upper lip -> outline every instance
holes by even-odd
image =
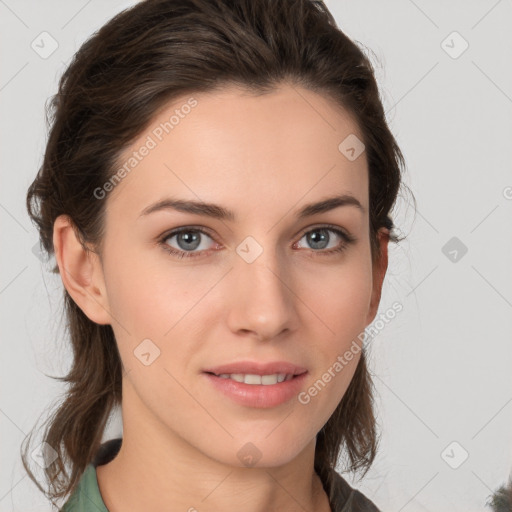
[[[213,373],[217,375],[226,374],[248,374],[261,375],[284,374],[299,375],[307,372],[307,369],[295,364],[283,361],[277,361],[265,363],[253,361],[241,361],[207,368],[203,370],[204,372]]]

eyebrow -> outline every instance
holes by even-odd
[[[143,209],[138,218],[146,216],[154,212],[171,209],[181,212],[210,217],[221,220],[236,221],[236,216],[234,212],[219,205],[191,200],[184,200],[171,198],[167,198],[150,205]],[[308,204],[301,208],[297,213],[297,217],[300,219],[329,211],[339,207],[350,206],[357,208],[364,214],[366,210],[357,198],[349,194],[344,194],[327,198],[317,202]]]

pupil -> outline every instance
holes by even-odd
[[[319,244],[322,245],[322,242],[328,241],[328,235],[326,234],[326,230],[322,230],[318,229],[320,230],[316,230],[309,235],[309,238],[312,243],[313,248],[319,248],[321,249],[325,247],[319,247],[315,244],[321,243]],[[321,233],[321,235],[316,237],[315,233]]]
[[[184,241],[185,246],[183,247],[181,243],[178,244],[184,249],[195,249],[199,245],[198,240],[199,242],[199,233],[191,232],[185,232],[179,234],[178,239],[179,242]],[[192,244],[192,246],[186,245],[188,244]]]

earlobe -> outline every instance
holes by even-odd
[[[383,283],[387,271],[388,263],[388,254],[389,230],[383,228],[378,234],[378,240],[380,247],[380,258],[373,268],[373,288],[369,311],[367,319],[367,325],[369,325],[374,319],[377,313],[380,302]]]
[[[54,221],[53,234],[53,244],[61,278],[66,289],[74,301],[89,319],[98,324],[110,324],[111,320],[103,275],[103,270],[98,255],[93,252],[85,250],[77,236],[73,222],[69,216],[61,215]]]

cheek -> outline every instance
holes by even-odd
[[[330,334],[326,338],[330,352],[342,350],[345,345],[364,331],[372,294],[372,278],[371,267],[364,258],[357,259],[353,257],[354,264],[350,262],[343,263],[337,268],[324,269],[317,272],[314,278],[310,277],[304,280],[302,295],[306,298],[305,302],[316,316],[315,325],[320,319],[323,324],[323,330]]]
[[[192,267],[180,267],[175,263],[168,263],[163,249],[162,254],[155,258],[133,252],[129,254],[119,254],[111,253],[109,259],[106,263],[106,281],[111,315],[130,332],[140,336],[147,336],[152,332],[158,337],[164,336],[200,299],[214,282],[214,276],[193,271]]]
[[[311,338],[315,340],[316,350],[315,372],[310,380],[308,389],[301,403],[306,404],[310,411],[318,416],[320,424],[328,419],[345,393],[352,379],[361,355],[361,349],[372,290],[372,282],[371,267],[364,258],[354,259],[354,264],[340,265],[337,271],[330,270],[330,276],[326,276],[327,272],[317,273],[316,281],[308,280],[308,291],[304,291],[315,317],[314,323],[310,324]],[[317,286],[313,287],[311,282],[316,282]]]

